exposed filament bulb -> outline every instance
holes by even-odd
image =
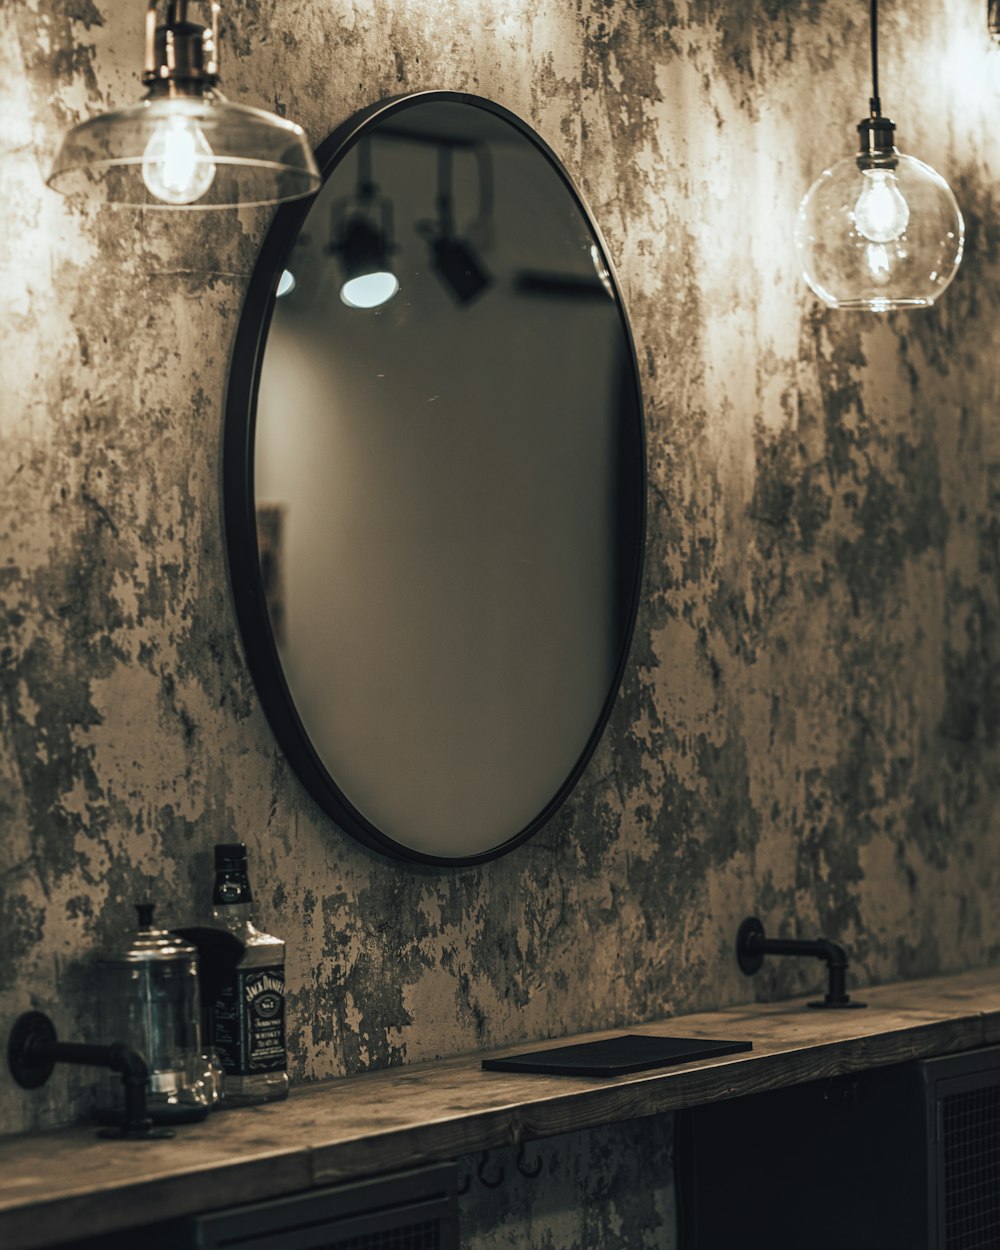
[[[213,153],[201,129],[191,118],[176,115],[157,124],[145,148],[142,164],[143,181],[152,195],[168,204],[181,205],[195,202],[207,192],[215,176]]]
[[[872,243],[882,244],[896,240],[904,233],[909,221],[909,207],[900,191],[896,177],[889,169],[866,169],[862,171],[864,184],[854,208],[854,221],[859,232]]]

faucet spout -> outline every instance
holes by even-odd
[[[761,921],[755,917],[748,917],[742,921],[738,931],[736,947],[739,966],[746,975],[753,975],[759,970],[766,955],[788,955],[814,957],[825,961],[828,973],[828,990],[823,1000],[808,1003],[809,1008],[859,1008],[867,1005],[851,999],[846,990],[847,955],[843,947],[826,938],[806,939],[785,939],[767,938]]]
[[[51,1020],[41,1012],[29,1011],[16,1018],[8,1040],[8,1064],[15,1081],[23,1088],[35,1089],[47,1081],[56,1063],[68,1063],[107,1068],[122,1075],[125,1112],[120,1127],[101,1130],[99,1136],[133,1139],[173,1137],[173,1130],[155,1128],[146,1112],[146,1089],[149,1065],[141,1052],[122,1042],[103,1045],[59,1041]]]

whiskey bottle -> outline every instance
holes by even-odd
[[[285,1019],[285,943],[279,938],[257,930],[252,921],[252,896],[248,877],[246,844],[220,844],[215,847],[215,881],[213,895],[213,920],[242,944],[243,953],[217,990],[211,1007],[212,1041],[225,1073],[225,1103],[232,1105],[256,1103],[287,1097],[288,1085]]]

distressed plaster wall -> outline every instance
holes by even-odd
[[[143,5],[89,0],[6,0],[0,6],[0,308],[0,823],[0,1009],[4,1023],[31,1005],[52,1013],[63,1037],[96,1036],[89,956],[131,925],[131,902],[153,890],[167,925],[205,918],[214,841],[248,841],[263,924],[288,938],[292,1072],[298,1081],[811,989],[816,969],[782,965],[745,981],[731,953],[738,920],[757,912],[774,933],[825,932],[848,944],[861,983],[994,963],[1000,954],[1000,742],[1000,362],[997,351],[1000,138],[985,83],[985,5],[976,0],[883,3],[883,97],[907,149],[947,174],[967,217],[968,256],[939,309],[882,319],[822,311],[798,280],[790,235],[796,206],[811,178],[848,147],[866,103],[865,5],[855,0],[660,0],[656,3],[394,0],[231,4],[224,43],[224,87],[235,100],[288,111],[316,141],[356,108],[397,92],[443,86],[493,97],[534,124],[578,179],[611,245],[632,317],[647,404],[650,520],[644,596],[625,686],[607,733],[577,792],[546,829],[514,854],[479,869],[448,872],[408,869],[357,847],[315,809],[276,749],[244,666],[226,581],[219,497],[221,420],[232,339],[267,212],[159,215],[72,206],[42,185],[62,129],[87,114],[137,99]],[[87,1104],[87,1077],[64,1071],[33,1095],[0,1080],[0,1131],[64,1122]]]
[[[569,1250],[576,1247],[585,1250],[673,1250],[679,1244],[673,1182],[674,1117],[656,1116],[571,1134],[460,1160],[458,1175],[461,1238],[464,1245],[481,1250]]]

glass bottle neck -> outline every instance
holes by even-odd
[[[252,922],[252,904],[248,902],[242,902],[227,904],[221,904],[217,902],[213,904],[212,913],[213,920],[222,928],[236,935],[255,931]]]
[[[234,865],[217,870],[213,889],[212,908],[213,919],[225,929],[234,934],[238,934],[252,928],[251,921],[252,895],[245,867],[241,868]]]
[[[229,869],[217,870],[213,892],[213,906],[235,906],[252,903],[252,896],[248,877],[245,871],[240,871]]]

